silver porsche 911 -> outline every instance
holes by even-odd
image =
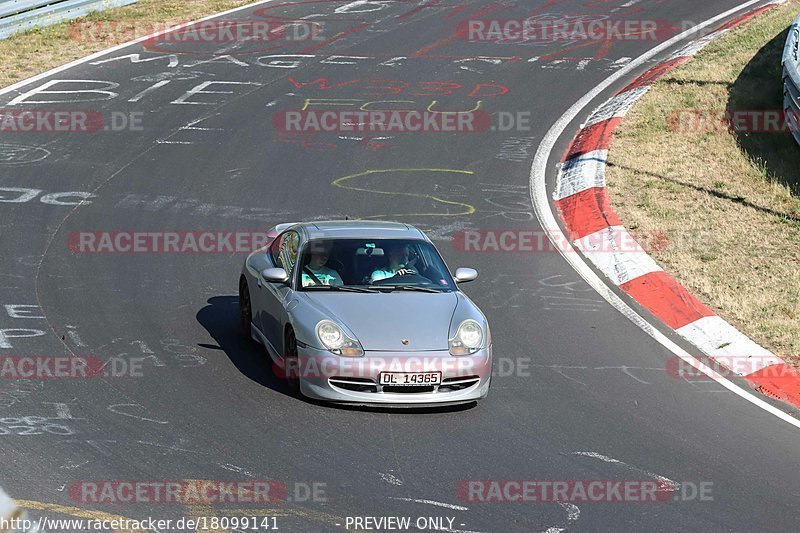
[[[246,258],[239,284],[241,326],[244,334],[265,346],[277,372],[305,397],[343,403],[417,406],[465,403],[486,397],[490,386],[492,363],[492,342],[487,320],[475,304],[456,285],[476,279],[476,270],[459,267],[452,276],[435,247],[422,231],[406,224],[385,222],[337,221],[278,225],[270,231],[270,244]]]

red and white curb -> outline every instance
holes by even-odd
[[[781,359],[751,340],[704,305],[666,272],[638,245],[622,247],[618,244],[635,242],[612,208],[606,185],[605,169],[613,136],[622,119],[639,99],[646,94],[657,80],[691,58],[712,41],[739,25],[782,2],[778,0],[735,18],[705,37],[692,43],[640,76],[593,112],[574,139],[561,162],[553,197],[570,241],[599,270],[618,287],[710,358],[733,374],[744,378],[763,393],[800,407],[800,373]],[[620,252],[610,252],[617,245]]]

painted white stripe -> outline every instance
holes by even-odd
[[[707,354],[720,364],[740,376],[747,375],[772,365],[785,362],[754,342],[718,316],[711,316],[702,318],[677,330],[680,335],[701,349],[703,353]]]
[[[646,52],[612,74],[570,107],[549,130],[540,143],[530,172],[530,191],[535,213],[540,224],[555,244],[566,239],[555,218],[546,191],[546,180],[549,161],[554,148],[566,129],[596,98],[613,85],[660,54],[702,30],[750,7],[760,4],[762,0],[749,0],[681,33]],[[557,248],[566,262],[605,300],[657,342],[688,364],[702,372],[731,392],[777,418],[800,430],[800,420],[736,385],[693,357],[636,312],[599,277],[579,254],[571,246],[564,250]]]
[[[604,462],[613,463],[622,463],[622,461],[615,459],[597,452],[589,451],[578,451],[572,453],[572,455],[583,456],[598,459]]]
[[[624,117],[641,97],[649,91],[651,87],[650,85],[645,85],[621,93],[615,96],[602,105],[592,113],[584,127],[588,127],[595,124],[617,117]]]
[[[680,483],[666,477],[640,468],[600,453],[591,451],[579,451],[577,452],[573,452],[572,455],[583,456],[600,460],[609,463],[618,464],[628,469],[646,474],[650,478],[658,480],[664,485],[670,488],[670,490],[676,490],[680,488]]]
[[[568,521],[576,521],[579,519],[581,511],[577,505],[571,503],[565,502],[557,502],[563,508],[564,508],[567,513],[567,517]]]
[[[691,43],[677,52],[670,56],[669,60],[687,57],[692,57],[708,46],[712,42],[731,30],[722,30],[708,35]]]
[[[392,474],[388,473],[383,473],[379,472],[378,475],[382,480],[392,485],[399,486],[403,485],[403,481],[398,478]]]
[[[608,150],[596,150],[561,163],[559,171],[556,189],[553,195],[553,200],[559,200],[593,187],[605,187],[605,172],[608,155]]]
[[[647,254],[625,228],[621,226],[613,226],[601,230],[574,242],[576,248],[582,252],[592,263],[617,285],[623,284],[648,273],[662,271],[661,267]]]
[[[418,503],[441,507],[451,509],[453,510],[466,511],[470,508],[462,506],[446,503],[425,499],[418,499],[399,497],[390,497],[390,499],[402,501]]]

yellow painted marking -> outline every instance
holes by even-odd
[[[340,188],[354,191],[395,196],[405,196],[429,199],[438,203],[462,207],[462,211],[455,213],[407,213],[389,214],[360,217],[364,219],[392,217],[425,216],[461,216],[470,215],[476,212],[476,208],[472,205],[460,202],[450,201],[431,195],[420,193],[386,191],[364,188],[345,184],[345,182],[362,177],[374,174],[406,172],[449,173],[472,175],[475,172],[464,170],[424,168],[411,168],[407,169],[392,169],[370,170],[338,178],[333,181],[332,186]]]
[[[296,514],[291,510],[275,508],[268,508],[262,509],[252,508],[230,508],[226,509],[219,509],[220,513],[225,516],[239,516],[243,517],[248,516],[266,517],[277,516],[293,516]]]
[[[205,531],[212,533],[226,533],[226,530],[221,528],[211,528],[211,517],[218,517],[213,507],[208,505],[188,505],[187,510],[188,518],[197,519],[202,517],[206,517],[207,521],[198,521],[196,528],[196,532]]]
[[[364,103],[358,109],[362,111],[368,111],[367,107],[374,104],[401,103],[409,103],[413,104],[417,102],[414,100],[377,100]],[[379,109],[375,112],[395,112],[418,111],[413,109]]]
[[[250,508],[245,504],[239,509],[229,508],[217,510],[221,515],[230,517],[235,516],[243,517],[248,516],[282,516],[286,517],[293,516],[331,525],[344,522],[344,518],[324,512],[295,506],[289,502],[285,502],[286,507],[282,509],[266,509]],[[211,505],[187,505],[187,509],[189,513],[194,513],[192,517],[203,516],[216,516],[215,511]],[[210,482],[206,480],[186,479],[183,483],[192,483],[199,484]],[[253,492],[248,489],[243,489],[243,494],[250,494]],[[216,531],[210,529],[201,531]],[[215,530],[224,532],[226,530]]]
[[[207,518],[206,522],[198,521],[196,528],[196,532],[205,531],[212,533],[225,533],[225,529],[210,527],[210,518],[218,516],[212,506],[208,504],[187,504],[186,509],[189,518],[195,519],[203,517]],[[211,481],[192,479],[184,479],[182,482],[184,487],[190,485],[194,485],[199,496],[203,491],[204,485],[209,484],[215,484]],[[207,529],[202,528],[207,525]]]
[[[98,520],[137,520],[123,516],[111,514],[101,511],[89,510],[76,507],[65,506],[57,504],[50,504],[36,501],[24,500],[15,500],[19,507],[26,509],[54,512],[80,518]],[[117,533],[148,533],[144,530],[119,529]]]
[[[301,110],[306,110],[311,105],[327,105],[331,106],[335,105],[340,106],[349,106],[353,107],[357,103],[364,101],[360,99],[343,99],[339,98],[323,99],[318,99],[306,98],[302,107]]]
[[[482,106],[482,101],[480,100],[477,101],[475,106],[473,109],[466,111],[434,111],[433,108],[438,102],[438,100],[433,100],[429,106],[427,107],[427,111],[435,113],[471,113],[479,110]]]

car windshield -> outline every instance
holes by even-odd
[[[448,270],[436,249],[426,241],[407,239],[382,239],[374,240],[351,239],[310,240],[304,247],[301,255],[298,290],[308,291],[355,292],[349,289],[363,289],[356,292],[444,292],[456,290],[455,284]]]

